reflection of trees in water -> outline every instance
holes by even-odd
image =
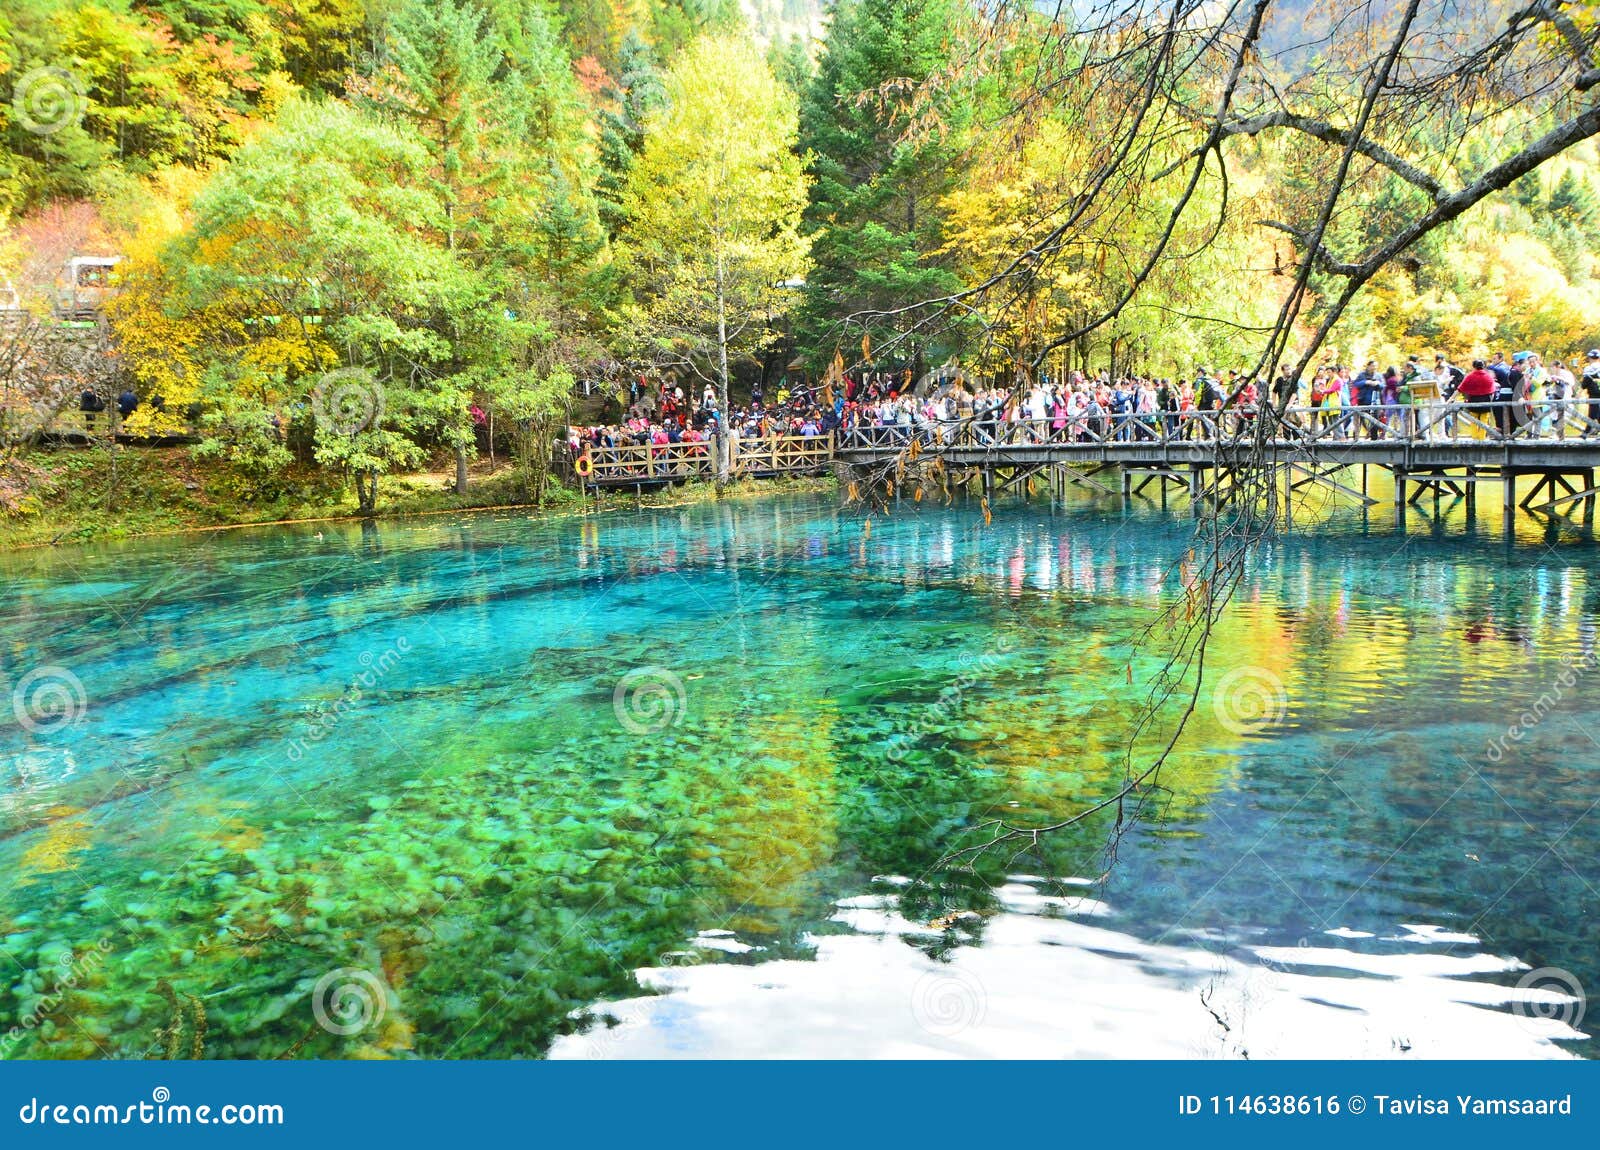
[[[1127,730],[1142,703],[1147,666],[1130,652],[1158,594],[1184,604],[1182,584],[1159,586],[1148,546],[1090,514],[995,519],[996,542],[975,515],[879,519],[860,559],[861,525],[812,507],[782,515],[745,507],[710,531],[693,515],[684,528],[701,541],[675,559],[689,575],[738,560],[744,595],[740,657],[729,658],[692,594],[650,634],[594,623],[605,643],[523,651],[494,608],[534,611],[593,577],[568,562],[581,534],[554,529],[543,567],[483,546],[392,550],[389,570],[342,572],[314,587],[294,563],[262,569],[286,616],[330,628],[319,597],[339,597],[339,620],[388,628],[394,602],[457,613],[510,661],[481,681],[460,662],[394,688],[398,703],[476,720],[449,733],[424,779],[399,754],[328,775],[303,800],[282,794],[242,807],[233,781],[192,769],[162,794],[173,827],[207,830],[148,882],[149,855],[103,849],[129,829],[109,808],[86,846],[59,841],[75,871],[40,871],[32,891],[60,910],[18,953],[30,965],[51,941],[81,949],[109,932],[120,950],[73,995],[69,1007],[110,1052],[143,1053],[163,1019],[156,978],[206,1002],[210,1055],[538,1053],[583,1004],[636,992],[633,970],[666,962],[702,930],[727,926],[768,955],[800,954],[805,933],[828,930],[837,897],[870,889],[877,874],[920,880],[898,891],[907,918],[943,926],[921,943],[935,953],[980,940],[1006,873],[1045,875],[1046,892],[1081,897],[1085,878],[1135,922],[1163,924],[1209,891],[1217,858],[1247,821],[1214,813],[1242,779],[1269,809],[1360,744],[1337,780],[1362,802],[1308,804],[1261,850],[1311,907],[1302,907],[1260,866],[1244,868],[1209,896],[1217,918],[1297,931],[1351,897],[1352,844],[1413,844],[1349,904],[1348,916],[1476,915],[1486,946],[1534,959],[1560,945],[1566,966],[1590,895],[1557,858],[1521,874],[1577,814],[1593,750],[1554,718],[1539,729],[1537,767],[1506,762],[1485,773],[1535,824],[1530,829],[1484,794],[1429,814],[1461,779],[1444,750],[1465,737],[1449,701],[1491,699],[1497,676],[1524,684],[1557,652],[1580,647],[1597,592],[1577,565],[1455,561],[1447,547],[1386,561],[1345,542],[1278,539],[1210,633],[1213,666],[1258,665],[1283,680],[1290,722],[1250,736],[1229,730],[1209,705],[1195,710],[1192,736],[1138,799],[1158,844],[1106,865],[1107,815],[941,869],[950,848],[995,814],[1042,820],[1120,787]],[[690,697],[683,723],[643,740],[619,737],[608,684],[672,649]],[[307,1032],[311,989],[329,970],[366,969],[396,996],[378,1029],[349,1036]],[[1405,707],[1407,730],[1369,737],[1347,719],[1352,695]],[[593,563],[626,565],[652,544],[622,521],[604,524]],[[168,620],[172,633],[234,635],[209,582],[231,578],[222,562],[199,586],[213,629]],[[45,1053],[96,1054],[63,1016]],[[39,897],[14,892],[0,902],[8,949],[16,918]],[[1596,855],[1581,825],[1559,848],[1574,862]],[[1480,619],[1483,643],[1461,642],[1462,617]],[[280,648],[278,625],[254,634],[260,651]],[[13,989],[2,989],[0,1012],[28,1009]],[[542,698],[559,687],[588,682],[606,688]],[[229,656],[247,660],[250,636],[237,634]],[[223,755],[220,734],[197,764]],[[640,591],[658,599],[674,576]]]

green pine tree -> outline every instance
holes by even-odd
[[[1596,220],[1597,206],[1595,194],[1588,182],[1569,167],[1559,178],[1551,192],[1547,209],[1557,222],[1585,229],[1592,227]]]
[[[970,119],[970,107],[958,97],[944,97],[935,109],[941,123],[936,129],[908,140],[905,120],[881,94],[884,84],[920,83],[947,64],[957,7],[953,0],[839,0],[833,7],[828,43],[802,104],[800,147],[812,156],[813,187],[806,220],[814,232],[813,267],[796,327],[801,346],[817,363],[831,358],[836,347],[857,337],[846,318],[877,314],[865,322],[876,348],[893,348],[892,358],[920,373],[931,349],[928,335],[908,335],[910,316],[886,317],[882,314],[949,294],[959,286],[954,274],[931,258],[942,244],[940,200],[958,181],[960,140]]]
[[[597,113],[599,166],[596,188],[600,218],[609,237],[616,238],[626,221],[622,204],[630,170],[644,143],[643,126],[648,116],[665,100],[661,74],[653,49],[636,30],[630,30],[619,47],[617,77],[607,93],[608,103]]]

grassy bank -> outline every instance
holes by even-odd
[[[353,489],[337,477],[315,468],[295,469],[275,480],[271,490],[264,490],[223,462],[197,459],[187,447],[152,448],[124,447],[113,455],[105,450],[73,448],[36,451],[26,461],[37,473],[26,512],[0,516],[0,548],[74,543],[210,528],[356,516],[357,506]],[[503,506],[526,506],[518,479],[503,461],[493,467],[483,460],[472,467],[466,495],[455,494],[453,468],[385,477],[380,483],[379,517],[389,517]],[[834,490],[831,477],[790,477],[771,480],[746,480],[718,489],[715,484],[698,482],[646,493],[603,493],[597,500],[555,483],[547,490],[542,509],[567,510],[674,506],[713,499]]]

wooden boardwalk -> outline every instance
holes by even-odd
[[[694,479],[714,479],[717,473],[715,441],[694,443],[611,446],[588,446],[568,465],[574,478],[588,488],[646,488]],[[756,438],[733,438],[729,445],[729,474],[734,478],[767,478],[783,475],[816,474],[826,470],[837,454],[834,436],[781,435]]]
[[[1125,497],[1153,483],[1180,485],[1196,496],[1208,489],[1208,474],[1266,463],[1283,468],[1288,490],[1320,484],[1371,504],[1365,470],[1376,466],[1393,474],[1396,508],[1415,503],[1426,493],[1462,495],[1472,502],[1479,483],[1500,483],[1505,507],[1549,512],[1582,501],[1591,513],[1596,495],[1595,470],[1600,467],[1600,422],[1587,419],[1584,399],[1466,406],[1436,401],[1410,406],[1288,409],[1280,419],[1271,413],[1213,412],[1104,416],[1058,428],[1050,421],[998,421],[979,417],[919,424],[857,427],[840,435],[838,459],[864,477],[915,452],[980,479],[986,495],[1005,490],[1037,474],[1112,491],[1100,476],[1117,471]],[[1533,479],[1518,503],[1519,480]],[[1359,488],[1344,473],[1359,468]]]
[[[1162,494],[1175,485],[1197,500],[1227,487],[1230,473],[1247,464],[1280,467],[1286,493],[1320,485],[1370,505],[1380,502],[1369,493],[1368,470],[1375,467],[1391,473],[1396,514],[1428,495],[1462,497],[1473,507],[1479,485],[1499,484],[1505,509],[1556,512],[1581,504],[1590,516],[1600,492],[1594,477],[1600,466],[1600,418],[1590,420],[1585,399],[1467,406],[1436,401],[1409,406],[1288,409],[1285,413],[1213,412],[1103,416],[1056,427],[1052,421],[1008,421],[982,417],[887,426],[861,426],[824,436],[777,436],[731,441],[730,474],[737,478],[819,473],[838,462],[864,481],[910,459],[939,459],[964,482],[980,482],[985,496],[1009,490],[1042,473],[1055,485],[1077,484],[1130,497],[1157,483]],[[642,489],[717,475],[715,441],[689,444],[588,446],[565,466],[588,489]]]

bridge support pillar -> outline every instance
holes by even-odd
[[[1502,468],[1502,477],[1504,528],[1507,532],[1511,531],[1515,516],[1516,473],[1511,467]]]
[[[1130,502],[1133,494],[1132,487],[1133,476],[1131,470],[1124,466],[1121,470],[1121,490],[1124,503]]]
[[[1394,471],[1395,497],[1395,519],[1397,528],[1403,530],[1405,523],[1405,518],[1407,502],[1407,474],[1404,468],[1397,467]]]

